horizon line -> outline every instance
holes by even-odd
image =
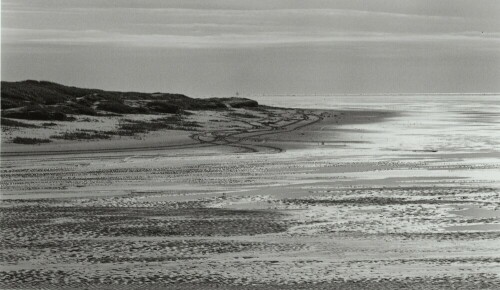
[[[246,96],[403,96],[426,95],[494,95],[500,95],[500,92],[477,92],[461,93],[457,92],[439,93],[431,93],[418,92],[414,93],[239,93],[239,97]],[[145,91],[137,90],[126,90],[122,91],[122,89],[104,89],[91,86],[87,87],[83,86],[68,84],[64,84],[60,82],[41,79],[40,80],[30,79],[25,79],[23,80],[14,81],[6,80],[0,80],[2,82],[25,82],[29,81],[42,82],[47,82],[61,85],[65,86],[99,90],[108,91],[129,92],[146,93],[151,93]],[[223,93],[225,94],[217,93],[205,93],[204,96],[223,95],[229,95],[235,97],[234,93]],[[157,91],[150,94],[159,93],[173,93],[171,92],[163,92]],[[189,93],[177,92],[177,94],[181,94],[190,95]]]
[[[500,92],[495,92],[473,93],[456,93],[450,92],[452,93],[330,93],[332,94],[324,93],[283,93],[271,94],[267,93],[263,94],[245,94],[243,95],[266,96],[385,96],[392,95],[396,96],[407,95],[500,95]]]

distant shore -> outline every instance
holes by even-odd
[[[190,150],[211,147],[223,147],[226,152],[281,152],[290,148],[294,148],[294,144],[314,142],[314,136],[322,133],[320,127],[335,124],[343,124],[376,121],[389,115],[389,113],[382,112],[315,110],[285,109],[279,108],[268,108],[258,111],[243,109],[238,109],[236,116],[223,112],[216,111],[199,113],[194,112],[188,116],[190,122],[195,122],[200,125],[194,130],[181,130],[169,129],[147,132],[131,136],[114,136],[104,139],[93,139],[55,140],[51,142],[38,144],[16,144],[10,141],[17,136],[34,136],[41,139],[59,132],[71,133],[85,131],[91,125],[93,132],[109,132],[113,125],[132,118],[141,122],[147,122],[154,120],[155,116],[145,115],[125,115],[118,117],[84,117],[85,121],[78,121],[82,116],[76,116],[76,121],[69,122],[59,121],[53,121],[54,125],[50,128],[40,128],[44,121],[23,121],[37,127],[2,130],[1,157],[22,156],[84,154],[101,154],[121,152],[147,151]]]
[[[371,118],[380,118],[382,113],[356,112],[337,112],[330,110],[310,110],[279,108],[260,105],[255,101],[243,98],[225,98],[193,99],[183,95],[158,93],[113,92],[91,89],[69,87],[49,82],[26,81],[12,83],[2,82],[2,140],[1,153],[3,157],[29,155],[81,154],[109,153],[127,151],[158,151],[191,149],[214,147],[224,147],[226,152],[279,152],[291,148],[287,142],[293,140],[297,142],[311,141],[311,132],[315,131],[317,123],[325,124],[353,122],[369,122]]]

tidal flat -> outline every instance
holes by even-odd
[[[499,289],[500,285],[500,102],[499,96],[419,96],[327,97],[311,96],[306,100],[302,97],[261,97],[258,103],[276,106],[263,110],[237,109],[230,112],[216,111],[193,112],[185,121],[202,125],[191,130],[168,129],[102,140],[56,140],[50,143],[20,145],[3,141],[16,136],[35,136],[79,129],[110,131],[120,123],[110,116],[92,117],[70,123],[56,121],[44,131],[29,126],[2,132],[0,252],[0,287],[4,289]],[[148,121],[152,116],[122,115],[124,120]],[[38,121],[24,121],[38,127]]]

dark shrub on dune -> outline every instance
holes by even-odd
[[[259,105],[258,102],[250,99],[244,98],[238,98],[232,97],[234,98],[225,98],[221,99],[223,102],[233,108],[251,108],[256,107]]]
[[[185,110],[225,110],[229,107],[238,108],[258,108],[258,102],[243,98],[191,98],[181,94],[159,93],[152,93],[107,91],[95,89],[88,89],[66,86],[50,82],[29,80],[18,82],[3,82],[1,87],[2,111],[9,110],[4,117],[14,118],[38,120],[67,120],[64,114],[98,115],[94,108],[106,112],[118,114],[137,114],[160,113],[186,114]],[[29,104],[41,107],[37,109],[23,110]],[[10,111],[9,109],[20,109]]]
[[[21,122],[20,122],[13,120],[2,118],[1,119],[1,126],[4,127],[15,127],[34,128],[38,128],[38,126]]]
[[[165,94],[161,101],[180,108],[184,110],[195,110],[193,111],[202,110],[220,110],[228,108],[225,104],[218,99],[213,98],[207,99],[196,99],[187,97],[187,96],[175,94]]]
[[[148,103],[146,106],[151,110],[155,112],[162,113],[167,113],[176,114],[181,112],[180,108],[177,106],[169,103],[165,101],[155,101]]]
[[[19,110],[7,111],[2,112],[2,116],[6,118],[22,119],[33,120],[55,120],[62,121],[69,120],[65,113],[56,110],[52,110],[45,107],[35,105],[33,106],[28,106]]]
[[[33,138],[21,137],[17,137],[13,139],[13,143],[20,144],[27,144],[25,145],[34,144],[49,143],[52,141],[48,139]]]
[[[63,111],[67,113],[75,114],[88,115],[93,116],[97,115],[97,112],[91,107],[87,106],[77,103],[72,103],[64,107]]]
[[[74,132],[66,132],[60,135],[54,135],[50,137],[55,139],[74,140],[86,140],[105,139],[110,139],[111,137],[110,135],[105,132],[102,132],[94,130],[85,130],[81,129]]]
[[[27,80],[22,82],[2,82],[1,94],[2,96],[2,101],[7,99],[12,100],[21,101],[19,104],[23,104],[22,101],[29,101],[37,104],[46,105],[52,105],[65,102],[65,101],[75,97],[79,97],[87,94],[89,90],[65,86],[50,82],[44,81]]]
[[[24,105],[23,101],[19,100],[8,99],[4,99],[2,94],[1,106],[2,110],[10,109],[15,108],[21,107]]]
[[[217,99],[210,99],[204,100],[200,99],[196,99],[196,100],[200,101],[195,103],[192,105],[196,108],[193,110],[216,110],[227,109],[227,107],[224,103]]]
[[[120,102],[116,102],[111,101],[107,102],[103,102],[97,105],[97,109],[109,112],[120,114],[127,114],[134,113],[136,110],[132,107]]]

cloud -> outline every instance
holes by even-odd
[[[304,46],[323,45],[348,42],[443,42],[456,41],[469,42],[474,41],[489,42],[497,46],[500,41],[500,33],[485,33],[469,31],[463,33],[443,34],[400,34],[376,32],[355,32],[351,31],[339,32],[324,32],[308,33],[286,32],[263,32],[239,34],[224,33],[211,35],[149,34],[129,34],[125,33],[94,30],[85,30],[77,31],[73,30],[51,29],[44,30],[32,29],[3,28],[4,44],[41,44],[64,45],[104,45],[132,47],[179,48],[237,48],[260,47],[293,46]]]
[[[333,5],[317,4],[325,1],[312,1],[310,5],[295,1],[295,8],[280,0],[270,1],[279,5],[272,7],[263,0],[254,4],[231,4],[231,1],[217,0],[207,4],[201,1],[195,1],[188,5],[181,1],[159,1],[155,0],[118,2],[90,0],[89,1],[53,0],[27,2],[23,0],[9,1],[3,3],[3,42],[10,45],[40,44],[61,45],[107,45],[141,47],[204,48],[232,48],[305,45],[326,45],[341,42],[376,42],[445,41],[496,42],[498,38],[498,20],[484,19],[472,19],[462,16],[442,14],[434,15],[426,14],[417,9],[396,10],[382,7],[377,10],[367,4],[365,11],[355,4],[339,8],[329,7]],[[467,31],[486,32],[481,34]]]
[[[205,9],[183,8],[167,8],[157,7],[153,8],[133,7],[36,7],[10,4],[3,7],[3,13],[33,13],[38,14],[42,13],[55,14],[97,14],[126,13],[155,15],[156,14],[172,16],[218,17],[228,18],[241,17],[269,17],[298,16],[302,17],[313,16],[345,16],[362,17],[371,16],[399,18],[432,19],[461,19],[464,17],[445,15],[428,15],[408,13],[389,12],[368,10],[321,8],[323,9],[311,8],[304,8],[300,9],[288,8],[260,9]]]
[[[480,91],[498,88],[500,23],[500,0],[368,0],[257,0],[253,1],[209,0],[2,0],[2,74],[5,78],[16,79],[35,78],[57,80],[66,80],[70,83],[96,86],[114,84],[115,88],[159,89],[184,91],[191,89],[201,93],[209,92],[233,91],[238,87],[281,90],[369,91]]]

